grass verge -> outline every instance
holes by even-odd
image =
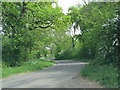
[[[42,59],[37,59],[39,60],[32,60],[23,64],[22,66],[16,67],[3,67],[2,70],[2,78],[6,78],[6,77],[14,75],[23,73],[30,72],[43,69],[43,68],[51,66],[55,64],[53,61],[50,61]]]
[[[97,66],[91,65],[86,65],[84,69],[83,67],[83,71],[82,69],[81,74],[82,76],[91,80],[95,80],[97,82],[101,85],[102,85],[107,88],[118,88],[118,69],[117,69],[111,65],[107,66],[109,65],[101,65],[103,66],[97,65],[99,66],[95,65]]]

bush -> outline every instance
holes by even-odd
[[[70,59],[75,58],[88,59],[93,59],[95,56],[95,50],[89,48],[82,46],[84,47],[79,48],[71,49],[64,50],[63,52],[56,54],[55,58],[58,59],[62,60],[63,59]]]
[[[96,57],[97,60],[100,61],[100,64],[107,64],[114,63],[115,66],[119,66],[118,64],[120,55],[118,51],[119,45],[119,41],[118,41],[120,37],[118,34],[119,34],[119,30],[118,25],[119,27],[118,23],[120,22],[120,19],[119,21],[117,16],[116,18],[114,18],[110,20],[105,24],[104,24],[102,29],[104,30],[100,30],[101,37],[99,38],[101,39],[99,43],[98,44],[97,52]],[[97,64],[97,61],[96,62]]]
[[[93,59],[95,56],[95,51],[92,49],[85,47],[81,47],[77,52],[78,53],[74,56],[77,58],[86,59]]]
[[[94,81],[101,83],[99,84],[103,85],[108,88],[118,88],[118,68],[116,68],[112,65],[88,65],[84,68],[83,69],[81,72],[81,75],[84,77],[86,77],[92,80],[96,80]]]
[[[14,66],[19,66],[20,65],[20,61],[21,63],[24,59],[26,61],[28,59],[27,54],[25,51],[25,48],[23,47],[17,46],[17,43],[15,39],[7,39],[9,40],[4,41],[6,40],[3,40],[3,48],[2,52],[3,56],[2,54],[3,62],[5,63],[9,66],[13,67]]]
[[[70,49],[66,49],[68,50],[64,50],[62,53],[56,54],[55,58],[60,60],[65,59],[72,59],[73,57],[74,50]]]
[[[27,33],[22,34],[24,35],[20,34],[17,34],[13,37],[3,36],[3,40],[2,45],[3,49],[2,50],[2,56],[3,62],[7,64],[7,65],[13,67],[22,65],[21,64],[21,62],[28,61],[30,56],[29,57],[29,53],[31,53],[30,49],[32,49],[30,48],[34,46],[33,45],[34,41],[33,43],[31,38],[30,40],[30,36],[29,33],[25,32]],[[28,36],[26,39],[25,36],[28,35]]]

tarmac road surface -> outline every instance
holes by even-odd
[[[83,78],[79,75],[80,73],[80,69],[81,71],[83,67],[84,67],[86,63],[81,62],[77,61],[63,60],[57,60],[55,61],[57,64],[51,67],[41,70],[33,72],[23,74],[10,77],[6,78],[7,79],[2,79],[2,88],[103,88],[95,82],[92,82]]]

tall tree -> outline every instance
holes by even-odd
[[[35,58],[41,55],[37,55],[39,54],[44,54],[46,57],[46,47],[48,47],[51,45],[52,41],[53,40],[49,40],[53,37],[49,37],[51,33],[52,30],[59,31],[65,31],[69,24],[69,16],[67,16],[64,14],[63,14],[61,9],[59,6],[53,7],[51,2],[2,2],[2,8],[3,26],[3,34],[4,32],[3,39],[3,61],[7,63],[8,65],[12,66],[16,66],[21,65],[21,63],[30,59]]]

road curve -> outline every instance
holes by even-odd
[[[91,82],[82,78],[83,77],[79,76],[80,70],[84,67],[85,63],[77,61],[63,60],[59,61],[58,59],[56,62],[57,64],[51,67],[38,71],[27,73],[20,75],[9,77],[5,79],[2,79],[2,88],[103,88],[97,84],[98,83],[92,82]]]

